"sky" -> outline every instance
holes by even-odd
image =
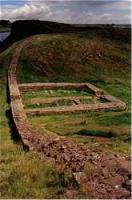
[[[0,19],[7,19],[11,21],[27,19],[35,19],[53,21],[68,23],[75,24],[113,24],[111,23],[118,24],[130,24],[130,10],[131,0],[71,0],[73,1],[67,0],[13,0],[0,0]]]

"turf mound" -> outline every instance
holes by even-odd
[[[104,83],[107,79],[114,78],[128,77],[130,73],[130,45],[123,42],[119,43],[111,40],[86,33],[84,34],[57,35],[40,35],[35,37],[32,41],[23,51],[20,62],[21,66],[21,81],[24,82],[48,82],[46,81],[59,82],[63,81],[66,82],[100,82]]]

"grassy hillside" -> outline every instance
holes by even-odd
[[[130,45],[127,43],[111,39],[101,37],[94,34],[92,35],[88,33],[78,33],[80,34],[58,35],[43,35],[35,36],[31,42],[23,51],[21,56],[18,76],[20,82],[88,82],[92,83],[124,101],[127,105],[127,109],[123,112],[104,112],[75,115],[42,117],[33,117],[29,119],[34,128],[43,134],[53,132],[60,135],[71,136],[67,139],[75,139],[76,141],[82,141],[89,144],[89,138],[86,136],[103,136],[105,133],[109,138],[109,134],[113,134],[115,136],[111,141],[111,145],[106,145],[105,151],[114,151],[129,152],[130,143],[130,64]],[[25,93],[23,97],[25,103],[25,107],[32,108],[43,107],[47,105],[26,105],[26,102],[30,102],[31,99],[36,97],[41,98],[45,95],[41,90],[40,92]],[[99,150],[103,149],[104,143],[99,144]],[[79,134],[85,132],[83,139]]]
[[[17,198],[43,198],[58,198],[60,194],[62,194],[65,189],[70,186],[74,185],[74,178],[65,176],[64,173],[59,166],[53,168],[54,163],[47,161],[44,157],[43,159],[39,158],[35,152],[27,152],[27,150],[24,150],[23,146],[17,137],[14,138],[15,132],[12,128],[12,124],[11,117],[9,114],[9,105],[7,100],[6,83],[6,79],[7,71],[10,61],[13,50],[18,43],[16,43],[0,55],[0,83],[1,87],[0,100],[0,143],[0,198],[10,199]]]
[[[0,25],[0,32],[10,32],[11,28],[10,30],[10,27],[5,27]]]
[[[118,96],[124,100],[128,103],[130,103],[130,45],[123,42],[121,42],[99,37],[97,35],[85,34],[57,35],[55,36],[51,35],[43,36],[45,35],[36,36],[32,42],[24,49],[20,61],[19,72],[19,78],[20,82],[73,82],[90,82],[96,85],[105,89],[112,94]]]
[[[23,51],[20,60],[18,68],[18,77],[19,81],[24,83],[31,82],[89,82],[94,84],[105,90],[111,94],[118,97],[127,103],[127,109],[123,112],[110,112],[90,113],[77,115],[55,116],[35,117],[29,118],[30,123],[42,134],[50,134],[54,133],[60,135],[65,135],[70,141],[87,143],[91,148],[99,150],[117,152],[130,153],[130,44],[111,39],[103,38],[100,36],[83,33],[84,34],[54,35],[37,35]],[[73,177],[65,174],[60,166],[52,167],[53,163],[47,162],[47,159],[42,160],[38,158],[38,154],[25,151],[22,146],[20,141],[14,140],[11,133],[11,124],[9,120],[8,113],[9,107],[6,96],[6,73],[13,50],[17,44],[16,43],[0,55],[0,83],[1,87],[0,102],[0,138],[2,142],[0,146],[0,151],[1,155],[0,162],[0,198],[56,198],[60,197],[64,198],[63,193],[67,187],[78,189]],[[27,102],[34,97],[34,93],[30,93],[23,95],[24,102]],[[106,136],[109,140],[100,140],[97,142],[96,138],[88,138],[89,134],[91,136]],[[80,198],[89,198],[84,194],[80,194]],[[41,90],[39,96],[41,98]]]
[[[30,43],[26,49],[24,49],[21,61],[25,65],[27,64],[29,70],[33,68],[44,76],[43,80],[47,80],[44,78],[47,77],[52,80],[56,79],[56,81],[64,81],[69,79],[69,81],[88,81],[89,79],[94,81],[97,79],[102,79],[102,81],[109,78],[115,78],[128,77],[128,73],[130,72],[130,48],[129,44],[127,44],[95,36],[89,35],[91,34],[80,34],[72,35],[74,34],[65,35],[47,36],[41,35],[37,37]],[[35,75],[40,75],[35,73]]]
[[[12,23],[11,32],[11,36],[15,38],[16,39],[21,39],[27,37],[31,35],[37,34],[54,33],[66,33],[75,30],[75,29],[72,25],[68,24],[61,23],[55,22],[46,21],[34,20],[18,20]]]
[[[6,20],[0,20],[0,32],[7,32],[11,30],[11,25],[10,21]]]

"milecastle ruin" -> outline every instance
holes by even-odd
[[[8,71],[8,82],[10,101],[10,105],[14,123],[15,127],[17,131],[20,136],[23,143],[29,150],[34,150],[39,152],[49,157],[58,161],[63,160],[67,166],[71,167],[73,171],[79,171],[84,165],[88,158],[90,154],[90,150],[83,144],[73,144],[68,141],[64,138],[59,137],[43,136],[40,134],[35,132],[32,128],[27,119],[27,115],[43,115],[62,114],[73,113],[86,112],[90,112],[104,110],[123,110],[126,108],[126,104],[120,100],[108,94],[104,91],[100,89],[89,83],[46,83],[18,84],[17,79],[17,67],[19,58],[21,51],[32,39],[32,37],[26,39],[19,44],[14,51]],[[50,107],[43,108],[39,108],[25,109],[22,100],[21,93],[26,92],[42,90],[50,90],[55,91],[59,89],[68,90],[73,90],[71,89],[82,91],[91,92],[94,97],[89,96],[83,97],[82,96],[78,97],[74,96],[58,97],[55,100],[55,97],[50,97],[46,99],[42,98],[32,101],[32,104],[40,103],[44,103],[56,101],[63,99],[69,99],[74,103],[71,105],[62,106],[58,105]],[[81,99],[88,99],[92,101],[89,103],[83,103],[85,104],[80,103]],[[96,102],[97,99],[100,102]]]

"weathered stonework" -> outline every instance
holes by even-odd
[[[44,155],[53,159],[57,162],[61,162],[65,163],[65,167],[71,168],[73,171],[77,171],[81,170],[87,160],[86,158],[90,153],[89,149],[82,144],[73,144],[63,138],[50,136],[43,136],[38,133],[34,131],[28,122],[25,110],[24,109],[17,81],[16,75],[17,65],[20,53],[22,49],[30,40],[30,38],[23,42],[16,48],[9,67],[8,74],[8,83],[10,99],[10,104],[14,122],[16,128],[18,133],[21,137],[21,139],[24,145],[30,149],[28,150],[34,150],[40,152]]]
[[[83,192],[88,191],[88,195],[91,194],[95,197],[100,199],[104,199],[108,198],[113,199],[118,198],[130,198],[130,159],[125,155],[106,155],[106,153],[94,152],[87,148],[87,145],[80,143],[76,144],[65,139],[65,138],[53,136],[43,136],[36,132],[32,128],[28,122],[26,112],[28,113],[29,111],[25,112],[20,93],[19,86],[21,90],[30,90],[34,89],[33,84],[28,87],[24,85],[18,85],[16,75],[17,66],[20,53],[22,49],[32,38],[29,38],[20,43],[17,48],[16,48],[11,61],[8,72],[8,83],[10,99],[10,104],[14,123],[18,133],[21,137],[22,143],[30,149],[28,150],[34,150],[41,153],[41,155],[45,155],[47,158],[51,158],[57,162],[63,164],[66,168],[71,169],[75,177],[75,178]],[[96,93],[96,96],[107,99],[109,102],[105,104],[105,107],[115,109],[123,109],[127,106],[123,102],[109,95],[105,94],[96,88],[92,86],[92,90]],[[91,176],[86,176],[85,173],[81,173],[86,163],[92,163],[93,168]],[[80,110],[87,111],[89,105],[85,105],[78,108],[80,112]],[[97,110],[102,108],[103,104],[96,104],[94,109]],[[74,87],[84,87],[84,85],[75,84]],[[58,109],[51,112],[61,112],[60,108],[55,108]],[[74,113],[77,107],[74,106],[71,108]],[[70,109],[66,107],[62,107],[62,113],[66,109]],[[73,84],[71,85],[64,86],[68,87],[73,88]],[[48,84],[46,87],[50,88],[52,84]],[[42,84],[39,88],[42,89]],[[116,186],[121,186],[117,189]],[[49,115],[49,108],[47,111]],[[33,112],[35,111],[31,111],[30,114]],[[37,85],[38,90],[38,84]],[[125,166],[122,165],[125,164]]]
[[[107,94],[105,91],[101,90],[93,85],[88,83],[34,83],[30,84],[19,84],[19,87],[21,91],[25,92],[37,90],[50,90],[63,89],[67,90],[72,89],[78,89],[92,92],[95,96],[97,98],[103,99],[107,101],[103,103],[94,103],[84,104],[80,104],[69,106],[61,106],[45,108],[37,109],[27,109],[26,112],[29,115],[45,115],[60,114],[75,113],[92,111],[107,110],[123,110],[126,108],[126,104],[120,100],[119,99]]]
[[[40,115],[50,115],[59,114],[76,113],[82,112],[95,111],[99,111],[104,109],[105,110],[124,110],[124,105],[120,104],[117,102],[114,102],[110,103],[106,103],[90,104],[84,104],[68,106],[60,106],[54,107],[42,108],[26,109],[26,113],[29,115],[37,115],[35,116]]]
[[[19,84],[19,87],[21,91],[30,91],[35,90],[50,89],[54,90],[59,89],[81,89],[83,90],[84,89],[92,91],[90,92],[99,93],[103,93],[103,91],[93,85],[89,83],[28,83],[26,84]]]
[[[108,109],[121,110],[126,108],[126,104],[119,100],[114,97],[105,94],[104,91],[100,90],[96,87],[88,83],[43,83],[23,84],[19,84],[18,86],[16,74],[18,61],[22,49],[32,38],[32,37],[25,40],[18,45],[13,55],[8,71],[8,83],[10,99],[10,104],[15,126],[24,144],[30,149],[35,149],[42,152],[47,155],[47,141],[50,147],[49,150],[51,152],[53,151],[56,155],[60,152],[60,146],[66,144],[68,149],[72,150],[72,153],[69,154],[69,150],[67,152],[68,155],[73,154],[75,160],[77,159],[74,153],[78,149],[81,154],[80,157],[80,162],[79,169],[83,164],[83,157],[84,151],[80,149],[79,145],[71,144],[63,139],[50,138],[50,136],[46,137],[47,136],[42,136],[34,131],[28,122],[26,114],[35,115],[48,114],[58,114],[72,112],[70,113],[79,112],[85,112],[90,110],[93,111],[97,111],[101,109]],[[111,102],[105,103],[92,104],[82,105],[64,106],[53,108],[24,110],[24,106],[23,105],[19,89],[19,87],[21,91],[26,91],[42,89],[56,89],[60,88],[69,89],[85,89],[90,90],[95,93],[97,97],[104,98]],[[50,157],[54,158],[55,155],[53,153],[50,153]],[[89,151],[87,148],[86,152],[89,153]],[[65,156],[65,152],[63,156],[61,157]],[[72,165],[70,160],[71,167]],[[55,146],[52,144],[56,144]]]

